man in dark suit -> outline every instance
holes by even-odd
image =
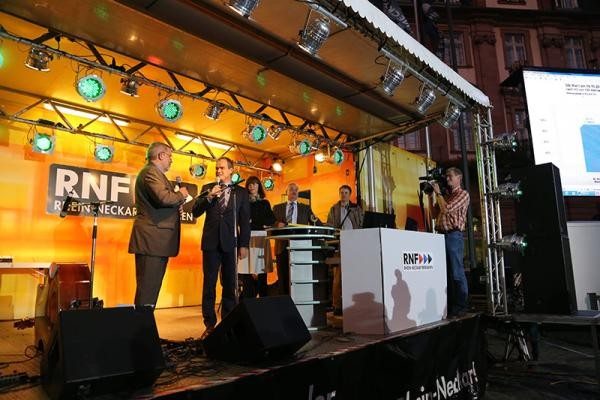
[[[202,339],[212,332],[217,321],[215,310],[216,284],[220,266],[222,290],[221,317],[222,319],[232,310],[236,303],[236,287],[237,271],[236,256],[241,259],[247,258],[250,236],[250,209],[247,189],[231,185],[231,178],[233,171],[233,161],[226,157],[220,157],[216,163],[216,169],[217,183],[212,183],[202,186],[201,194],[194,205],[192,211],[194,216],[198,217],[206,213],[203,230],[201,247],[203,254],[203,276],[202,309],[203,318],[206,330],[202,336]],[[234,254],[236,247],[238,255]],[[237,235],[237,244],[235,240]]]
[[[129,245],[129,253],[135,254],[136,274],[136,290],[134,302],[137,307],[146,306],[155,307],[168,261],[168,257],[176,256],[179,252],[180,236],[180,206],[184,203],[188,193],[187,188],[181,187],[177,193],[174,187],[165,175],[172,162],[172,150],[168,145],[158,142],[154,142],[148,148],[146,156],[147,163],[141,170],[136,178],[135,191],[135,201],[137,212],[133,225]]]
[[[289,224],[302,224],[306,225],[310,224],[314,221],[317,225],[322,225],[321,221],[314,215],[310,206],[298,202],[298,196],[299,188],[296,183],[289,183],[286,190],[288,201],[278,204],[273,207],[273,211],[276,220],[275,227],[283,227]],[[279,287],[280,294],[290,294],[289,269],[289,255],[287,249],[288,241],[281,240],[277,240],[275,246]]]

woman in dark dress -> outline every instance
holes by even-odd
[[[259,179],[255,176],[251,176],[246,181],[246,187],[249,193],[251,224],[252,231],[251,235],[249,256],[245,259],[240,261],[238,266],[239,276],[239,280],[241,284],[241,297],[256,297],[257,293],[261,297],[267,296],[267,273],[272,271],[272,267],[270,251],[270,244],[266,239],[266,234],[264,230],[274,224],[275,220],[269,201],[265,199],[265,192]]]

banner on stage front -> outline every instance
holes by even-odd
[[[134,201],[134,188],[136,176],[117,172],[89,169],[57,164],[52,164],[49,171],[48,192],[46,204],[46,211],[50,214],[60,214],[66,199],[70,195],[73,199],[66,211],[68,215],[93,216],[93,207],[89,204],[98,203],[98,215],[104,217],[124,219],[134,218],[137,212]],[[196,223],[191,211],[192,201],[183,206],[182,217],[182,223]],[[184,183],[191,196],[195,197],[197,193],[197,185]]]

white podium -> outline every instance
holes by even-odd
[[[342,299],[343,309],[343,331],[364,334],[386,334],[396,332],[441,320],[446,317],[446,290],[447,280],[444,235],[382,228],[341,231]]]

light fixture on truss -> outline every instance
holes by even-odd
[[[392,97],[393,95],[399,85],[404,81],[405,75],[406,70],[404,66],[394,65],[390,59],[390,61],[385,74],[382,79],[382,87],[385,93]]]
[[[297,155],[305,156],[309,154],[312,150],[312,142],[306,138],[298,141],[295,137],[289,147],[290,151],[294,154],[299,154]]]
[[[502,237],[502,239],[496,242],[492,243],[492,246],[499,248],[503,250],[512,251],[523,253],[527,247],[528,243],[526,237],[527,236],[515,234],[510,235],[506,235]]]
[[[501,151],[515,151],[518,147],[517,135],[516,131],[511,133],[504,133],[484,143],[484,144],[492,147],[493,149]]]
[[[490,193],[493,197],[497,198],[506,199],[516,199],[520,198],[523,194],[521,187],[521,182],[506,182],[498,185],[497,189]]]
[[[87,74],[78,79],[75,84],[78,94],[84,99],[89,102],[95,102],[103,98],[106,93],[106,86],[104,82],[100,76],[95,74]]]
[[[432,105],[436,98],[436,95],[434,90],[431,86],[426,83],[422,83],[420,93],[416,103],[416,109],[420,114],[424,114],[427,110]]]
[[[141,84],[136,79],[132,78],[122,78],[121,81],[121,87],[120,92],[129,96],[134,97],[139,97],[138,91]]]
[[[49,64],[50,61],[53,60],[53,56],[51,53],[44,49],[32,46],[25,62],[25,66],[32,69],[39,71],[46,72],[50,71]]]
[[[227,6],[234,11],[245,18],[249,18],[252,13],[258,5],[260,0],[228,0]]]
[[[263,186],[263,188],[267,191],[271,191],[274,189],[275,185],[274,179],[271,177],[266,177],[268,178],[264,178],[262,182]]]
[[[31,142],[32,146],[32,151],[37,153],[46,154],[52,154],[54,150],[55,146],[55,136],[51,134],[44,133],[34,130],[34,136]]]
[[[221,114],[225,109],[222,103],[221,103],[217,101],[213,101],[211,102],[210,102],[205,111],[204,116],[209,119],[212,120],[217,121],[219,118]]]
[[[207,169],[207,168],[206,164],[202,163],[196,163],[190,165],[189,170],[191,176],[198,179],[202,178],[206,175]]]
[[[457,122],[461,115],[462,111],[461,107],[450,100],[447,105],[446,110],[443,117],[439,121],[441,125],[447,129],[449,129]]]
[[[166,98],[161,100],[156,104],[156,108],[158,113],[165,121],[170,122],[174,122],[180,119],[183,115],[183,107],[180,101],[175,99]]]
[[[252,143],[260,144],[264,142],[268,136],[266,128],[261,124],[250,124],[242,131],[242,136]]]
[[[114,156],[114,147],[109,145],[100,144],[96,144],[95,147],[94,154],[96,161],[106,163],[111,162]]]

